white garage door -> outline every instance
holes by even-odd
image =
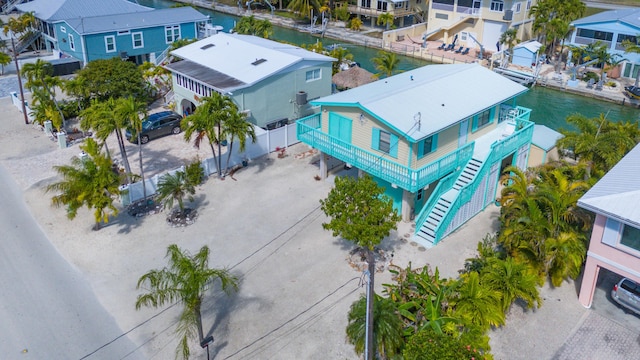
[[[507,30],[507,24],[498,22],[488,21],[484,21],[484,27],[482,41],[485,50],[492,51],[497,51],[496,45],[502,33]]]

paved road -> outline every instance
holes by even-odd
[[[47,359],[80,359],[118,336],[123,332],[99,303],[88,283],[77,270],[67,263],[50,243],[25,206],[19,189],[4,168],[0,165],[0,228],[3,232],[0,236],[0,316],[2,322],[0,329],[0,358],[8,360]],[[138,351],[127,357],[136,347],[124,336],[86,359],[92,360],[97,359],[142,359]]]

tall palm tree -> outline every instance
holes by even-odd
[[[340,67],[343,61],[349,61],[353,60],[353,54],[349,53],[347,49],[340,46],[336,46],[327,54],[337,60],[332,63],[332,75],[336,74],[340,71]]]
[[[0,50],[0,75],[4,75],[4,69],[6,65],[10,64],[12,60],[11,56],[4,52],[1,52]]]
[[[112,97],[104,101],[93,100],[90,107],[80,112],[81,122],[81,127],[86,128],[92,128],[101,134],[100,138],[104,140],[111,133],[115,133],[119,147],[123,163],[125,169],[127,182],[131,184],[131,170],[124,142],[124,137],[122,133],[122,128],[126,126],[116,114],[113,110],[117,107],[117,102]]]
[[[381,359],[390,359],[399,354],[404,342],[403,337],[403,322],[398,314],[394,302],[387,298],[384,298],[376,294],[373,311],[373,329],[375,348]],[[347,339],[350,343],[354,345],[356,353],[361,354],[365,351],[366,327],[366,321],[367,309],[366,298],[363,294],[359,299],[352,304],[348,316],[349,322],[346,329]]]
[[[536,197],[545,210],[547,214],[548,219],[554,230],[551,236],[556,237],[563,231],[567,231],[574,228],[582,228],[583,232],[587,230],[591,223],[591,219],[587,212],[577,206],[577,202],[589,188],[589,184],[585,181],[572,179],[564,172],[562,168],[558,168],[541,172],[541,178],[536,189]]]
[[[62,81],[58,78],[53,76],[53,65],[50,63],[41,59],[37,59],[35,63],[27,63],[22,66],[21,71],[22,75],[26,77],[27,81],[24,85],[32,91],[39,88],[43,88],[45,90],[47,97],[47,102],[52,102],[59,114],[64,127],[65,121],[64,115],[62,112],[56,99],[56,95],[54,90],[55,86],[62,86]]]
[[[456,314],[471,323],[487,329],[491,326],[500,326],[504,324],[505,320],[505,314],[501,305],[500,296],[500,292],[480,283],[480,275],[476,272],[469,272],[461,276],[461,282],[457,289],[457,294],[452,300],[454,305]]]
[[[527,302],[529,308],[540,305],[542,301],[537,288],[537,280],[535,275],[530,273],[526,265],[522,263],[518,263],[513,257],[508,257],[504,260],[493,257],[488,259],[488,265],[482,269],[481,276],[481,283],[492,289],[497,290],[501,295],[501,306],[505,313],[516,299],[521,299]]]
[[[400,60],[395,53],[387,52],[383,51],[379,52],[377,57],[372,58],[372,62],[375,64],[375,68],[380,72],[374,75],[378,77],[383,75],[386,77],[392,76],[397,70]]]
[[[178,171],[173,174],[166,174],[158,181],[158,201],[164,203],[164,207],[171,209],[175,201],[177,202],[180,213],[184,213],[184,198],[187,197],[189,201],[193,201],[193,196],[195,193],[195,186],[187,180],[185,172],[181,171]]]
[[[168,266],[158,270],[152,270],[141,276],[137,283],[137,289],[144,288],[146,292],[138,296],[135,305],[137,310],[144,306],[158,308],[166,304],[180,301],[183,307],[178,326],[178,334],[181,338],[176,352],[187,360],[190,356],[189,341],[194,338],[196,332],[201,343],[204,338],[202,323],[201,307],[205,293],[210,284],[220,280],[222,290],[228,294],[238,289],[238,280],[226,269],[209,268],[208,264],[210,252],[209,247],[203,246],[194,256],[185,250],[181,250],[177,245],[171,244],[167,250]]]
[[[291,0],[286,8],[297,14],[302,18],[310,18],[312,9],[316,14],[320,6],[318,0]]]
[[[99,146],[93,139],[89,138],[80,148],[89,156],[85,160],[77,157],[72,158],[71,165],[54,166],[54,170],[62,177],[61,181],[48,185],[46,189],[47,192],[57,192],[58,194],[52,197],[52,203],[56,208],[65,205],[68,219],[72,219],[76,217],[78,209],[84,206],[90,209],[94,209],[95,230],[100,229],[102,222],[107,223],[110,216],[118,215],[118,210],[113,204],[113,197],[119,195],[119,176],[112,169],[111,159],[100,153]]]
[[[499,38],[499,42],[506,45],[509,52],[509,56],[508,60],[510,64],[513,59],[513,48],[518,42],[517,34],[518,28],[510,28],[503,32]]]
[[[561,285],[562,281],[568,277],[575,279],[579,274],[587,254],[586,241],[584,234],[573,231],[561,232],[557,237],[548,239],[545,244],[545,270],[551,280],[552,285],[557,287]]]
[[[241,152],[245,151],[247,138],[250,138],[253,144],[257,139],[254,126],[250,123],[246,121],[244,114],[237,112],[233,112],[230,117],[227,118],[223,125],[223,136],[229,139],[229,144],[228,153],[225,170],[226,174],[229,168],[229,164],[232,153],[233,146],[236,139],[238,140],[239,150]]]
[[[221,160],[219,155],[221,151],[220,143],[223,139],[223,132],[222,125],[226,122],[238,112],[238,108],[231,98],[214,91],[211,96],[207,97],[201,99],[201,103],[192,114],[186,117],[181,123],[181,127],[184,131],[184,139],[189,142],[195,134],[194,144],[198,149],[205,138],[207,138],[217,167],[218,176],[222,178]],[[218,153],[214,147],[214,143],[218,143]]]
[[[121,127],[125,127],[131,129],[134,134],[136,134],[139,156],[139,164],[142,181],[143,193],[143,201],[146,201],[147,195],[142,156],[142,144],[141,140],[142,124],[141,118],[146,118],[147,114],[145,103],[137,100],[130,96],[126,98],[120,98],[116,101],[116,105],[114,111],[117,122]]]

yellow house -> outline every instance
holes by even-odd
[[[499,37],[509,28],[518,28],[517,37],[521,40],[529,40],[532,36],[532,23],[531,8],[538,0],[431,0],[429,4],[426,35],[427,41],[442,41],[446,43],[451,43],[456,39],[456,45],[485,51],[494,52],[502,49],[502,45],[499,45]]]

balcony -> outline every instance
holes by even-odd
[[[370,152],[322,132],[321,125],[321,114],[315,114],[302,119],[297,122],[297,136],[299,140],[327,154],[352,165],[368,173],[398,186],[410,192],[416,192],[420,189],[450,173],[467,163],[473,154],[474,144],[470,143],[429,164],[417,169],[413,169],[388,159],[383,155]]]
[[[348,9],[349,13],[354,14],[373,17],[377,18],[381,15],[388,12],[394,16],[394,18],[408,16],[417,12],[403,8],[391,9],[384,11],[371,8],[359,7],[361,6],[349,4]]]

